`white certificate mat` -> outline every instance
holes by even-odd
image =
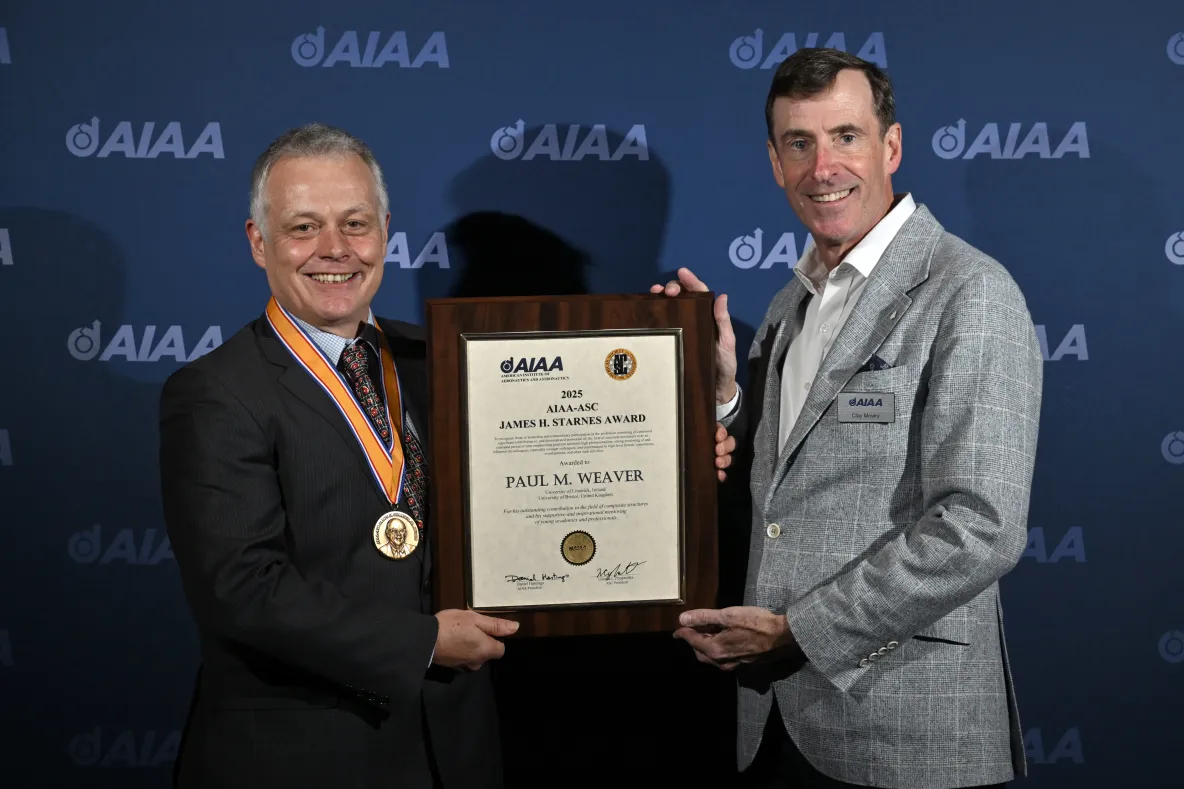
[[[668,601],[681,599],[681,331],[671,330],[463,336],[466,415],[467,501],[471,604],[477,609]]]

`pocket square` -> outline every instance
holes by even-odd
[[[870,358],[857,372],[877,371],[891,368],[892,366],[876,355],[873,354]]]

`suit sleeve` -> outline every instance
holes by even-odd
[[[787,614],[791,632],[813,665],[841,690],[848,691],[870,666],[859,667],[859,660],[893,640],[904,641],[978,595],[1016,565],[1024,549],[1031,479],[1033,474],[1042,388],[1043,360],[1030,316],[1018,287],[1006,276],[979,274],[965,281],[943,314],[932,351],[932,369],[920,429],[920,479],[925,514],[873,553],[789,607]]]
[[[246,645],[353,691],[380,707],[417,698],[436,642],[436,617],[402,609],[378,599],[346,595],[330,581],[303,576],[287,556],[285,533],[286,519],[271,441],[247,409],[210,375],[191,367],[176,372],[165,384],[161,397],[160,452],[163,505],[168,533],[192,614],[203,631]]]

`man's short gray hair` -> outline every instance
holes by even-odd
[[[356,154],[366,163],[372,173],[376,183],[380,223],[389,210],[389,201],[382,171],[373,153],[365,143],[342,129],[319,123],[311,123],[289,130],[273,141],[257,160],[252,172],[250,198],[250,216],[266,237],[268,231],[266,220],[267,205],[266,198],[266,182],[272,168],[282,157],[331,157]]]

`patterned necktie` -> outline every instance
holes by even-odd
[[[370,374],[370,357],[373,352],[367,343],[360,340],[345,348],[338,367],[351,384],[358,401],[387,447],[391,447],[392,435],[384,404]],[[428,505],[426,493],[428,484],[425,459],[419,442],[407,421],[403,418],[404,478],[402,489],[404,499],[422,532],[426,526]]]

